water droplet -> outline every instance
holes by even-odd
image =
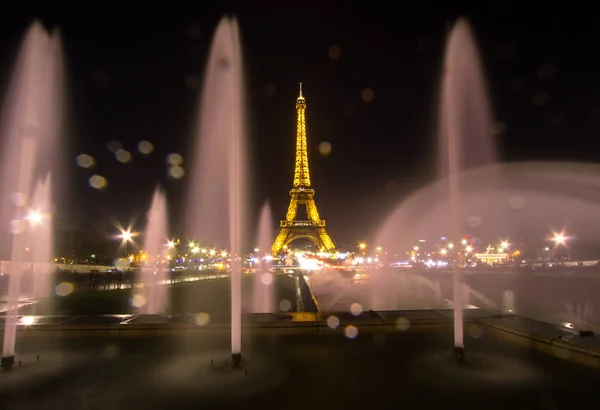
[[[138,145],[138,150],[143,154],[150,154],[152,151],[153,153],[154,148],[152,143],[148,141],[141,141]]]
[[[270,97],[274,96],[276,93],[276,87],[271,83],[266,83],[264,87],[264,92],[265,96]]]
[[[55,287],[55,294],[58,296],[62,296],[62,297],[66,296],[70,294],[74,291],[74,287],[71,283],[67,282],[62,282]]]
[[[131,155],[128,151],[123,149],[120,149],[116,151],[115,154],[116,159],[120,162],[125,163],[129,162],[131,159]]]
[[[508,200],[509,207],[513,210],[521,209],[525,206],[526,202],[525,198],[521,197],[522,196],[514,195],[516,196],[511,196]]]
[[[138,308],[142,307],[146,305],[146,299],[143,295],[139,294],[137,294],[133,296],[130,301],[131,305],[137,308]]]
[[[358,335],[358,330],[355,326],[351,325],[349,325],[344,329],[344,333],[347,339],[353,339],[357,337]]]
[[[216,65],[218,69],[223,70],[228,70],[231,64],[231,62],[229,58],[225,56],[221,56],[223,57],[218,58],[216,62]]]
[[[273,281],[273,275],[270,273],[262,273],[260,279],[262,284],[265,285],[271,285]]]
[[[482,220],[480,217],[473,215],[466,218],[466,225],[470,228],[476,228],[482,225]]]
[[[335,44],[333,45],[331,45],[328,50],[328,55],[331,60],[337,60],[341,57],[342,51],[340,46]]]
[[[323,156],[329,156],[331,153],[332,149],[332,145],[331,143],[327,141],[324,141],[320,143],[318,147],[319,153]]]
[[[195,315],[195,321],[197,325],[202,326],[206,326],[210,321],[210,315],[207,313],[202,312]]]
[[[102,189],[106,188],[107,184],[107,180],[103,177],[99,175],[93,175],[93,176],[89,178],[88,182],[91,187],[97,189]]]
[[[335,316],[329,316],[327,319],[327,326],[332,329],[334,329],[338,327],[340,323],[339,319]]]
[[[363,308],[361,304],[357,303],[353,303],[350,307],[350,311],[353,315],[357,316],[363,313]]]
[[[76,157],[76,161],[79,166],[85,168],[90,168],[94,166],[95,162],[94,158],[89,155],[85,154],[81,154]]]
[[[408,330],[410,327],[410,322],[407,318],[401,317],[396,320],[396,326],[398,330],[404,331]]]
[[[291,308],[292,305],[290,301],[286,299],[284,299],[280,301],[279,306],[280,310],[284,312],[288,312]]]
[[[177,179],[181,179],[185,174],[185,172],[183,168],[179,166],[171,166],[169,169],[169,175],[174,178]]]
[[[370,102],[374,100],[375,94],[374,90],[370,88],[364,88],[361,92],[361,99],[365,102]]]
[[[183,162],[184,161],[182,156],[180,154],[176,153],[172,153],[167,155],[167,163],[174,166],[181,166],[181,165]]]
[[[115,152],[122,148],[122,144],[119,141],[113,140],[107,144],[108,148],[111,152]]]

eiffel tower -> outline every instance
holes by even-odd
[[[295,167],[293,187],[289,192],[291,198],[285,220],[280,222],[280,231],[272,246],[272,253],[275,255],[279,253],[293,241],[299,239],[307,239],[314,243],[322,251],[334,251],[335,247],[325,228],[326,222],[320,219],[314,199],[315,190],[311,188],[307,151],[306,120],[305,116],[306,106],[306,101],[302,93],[302,83],[300,83],[299,97],[296,99],[297,121],[296,150]],[[297,220],[298,205],[305,205],[308,220]]]

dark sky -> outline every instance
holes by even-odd
[[[28,24],[37,16],[48,27],[59,27],[62,33],[67,71],[69,120],[67,126],[70,196],[63,199],[64,217],[103,224],[141,220],[157,182],[167,188],[174,226],[181,225],[186,180],[169,180],[164,156],[177,151],[188,161],[194,160],[186,155],[197,114],[199,88],[190,87],[201,80],[213,30],[224,13],[235,13],[240,22],[246,69],[254,176],[253,210],[269,198],[277,220],[284,217],[292,182],[295,128],[295,100],[299,81],[303,81],[307,102],[309,157],[317,204],[335,242],[343,244],[365,239],[404,196],[431,180],[434,174],[436,111],[444,39],[447,28],[459,15],[469,17],[477,36],[487,76],[494,116],[503,129],[498,144],[502,160],[570,160],[596,162],[600,159],[600,89],[597,10],[576,7],[564,2],[550,2],[529,10],[523,1],[476,2],[477,7],[447,1],[442,9],[437,2],[423,1],[407,3],[394,12],[387,3],[366,2],[279,2],[241,1],[211,5],[207,2],[14,2],[0,14],[0,82],[3,91],[21,38]],[[138,142],[146,139],[154,144],[155,152],[145,157],[136,153],[130,164],[119,164],[106,146],[110,140],[118,140],[133,153]],[[107,176],[109,187],[97,192],[86,184],[92,171],[77,167],[74,156],[82,151],[98,159],[94,172]],[[320,156],[317,147],[322,140],[332,143],[331,156]],[[375,98],[369,103],[361,99],[362,89],[372,88]],[[337,45],[342,52],[337,60],[329,57],[330,46]]]

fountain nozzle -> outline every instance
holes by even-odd
[[[455,358],[458,362],[462,362],[466,361],[464,347],[460,347],[456,346],[454,348],[454,354]]]
[[[242,357],[241,353],[232,353],[231,358],[232,365],[235,367],[241,367],[242,361]]]
[[[8,357],[3,357],[1,358],[0,367],[2,367],[3,371],[7,371],[11,370],[14,365],[15,361],[15,357],[13,356],[6,356]]]

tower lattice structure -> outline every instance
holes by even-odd
[[[335,247],[325,228],[326,224],[325,220],[321,220],[314,200],[315,191],[311,187],[311,183],[308,162],[306,126],[306,101],[302,92],[302,83],[300,83],[299,95],[296,100],[297,120],[296,149],[293,188],[289,191],[290,201],[285,220],[280,221],[280,231],[272,246],[272,254],[278,254],[293,241],[297,239],[307,239],[317,245],[320,250],[329,251],[334,251]],[[306,207],[307,220],[297,220],[298,208],[302,204]]]

